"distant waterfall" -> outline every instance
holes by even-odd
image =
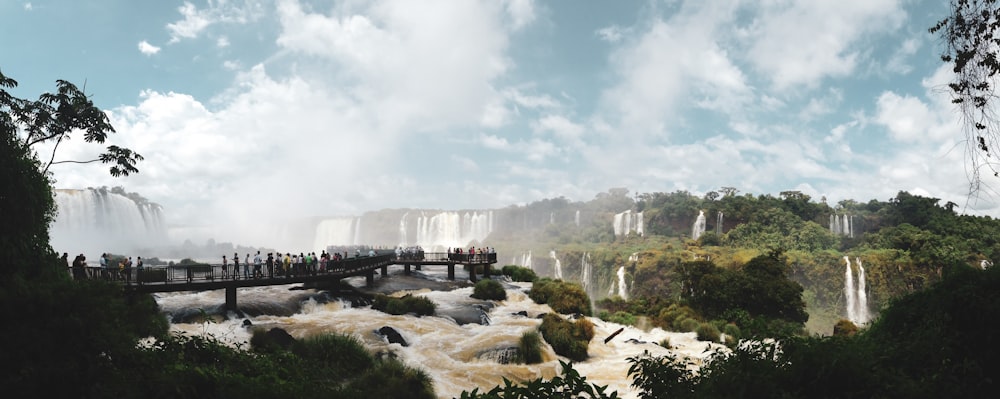
[[[699,214],[696,219],[692,227],[692,231],[691,238],[696,241],[705,231],[706,225],[706,220],[704,215],[704,211],[699,211]]]
[[[626,273],[624,268],[626,267],[622,266],[617,270],[618,291],[618,295],[624,300],[628,300],[627,288],[627,284],[625,278]]]
[[[555,220],[554,213],[552,212],[550,212],[549,224],[555,224]]]
[[[854,238],[853,215],[844,214],[842,215],[830,214],[829,229],[831,233],[851,237],[849,238]]]
[[[580,225],[580,210],[576,210],[575,212],[574,221],[576,226],[579,227]]]
[[[532,269],[532,257],[531,251],[526,252],[520,255],[520,259],[518,259],[518,256],[514,256],[512,260],[512,265],[517,265],[531,269]]]
[[[354,245],[358,239],[357,235],[360,231],[360,218],[347,217],[341,218],[333,218],[320,221],[316,228],[314,244],[313,249],[324,249],[330,246]]]
[[[856,284],[854,278],[854,274],[849,257],[844,255],[845,267],[846,265],[844,293],[846,300],[846,311],[848,320],[858,325],[866,324],[870,319],[866,290],[865,271],[862,263],[859,258],[854,259],[858,269],[857,275],[858,277]]]
[[[643,235],[644,226],[643,213],[641,212],[634,213],[630,210],[627,210],[621,213],[615,214],[613,222],[614,233],[616,237],[628,235],[630,232],[634,232],[639,235]]]
[[[716,235],[721,236],[723,232],[723,212],[718,210],[717,215],[717,219],[715,228],[716,232]]]
[[[403,215],[404,216],[400,219],[399,226],[399,231],[400,237],[399,244],[402,248],[408,245],[407,234],[407,220],[408,212]]]
[[[554,260],[554,272],[553,270],[554,279],[562,279],[563,277],[560,260],[558,259],[554,250],[550,250],[550,258]]]
[[[584,291],[591,295],[591,289],[593,288],[592,275],[592,266],[590,262],[590,254],[585,252],[582,256],[580,263],[581,274],[580,281]]]
[[[84,253],[91,259],[96,260],[101,252],[112,251],[131,251],[166,244],[167,232],[161,208],[158,204],[137,201],[125,195],[103,189],[67,190],[58,188],[54,193],[55,204],[58,212],[51,226],[51,239],[54,250],[72,254]],[[15,228],[18,226],[5,226],[5,228]]]

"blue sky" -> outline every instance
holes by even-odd
[[[939,45],[926,29],[947,12],[945,2],[888,0],[748,1],[338,1],[279,0],[151,1],[100,0],[70,1],[0,1],[0,70],[20,82],[16,95],[29,98],[53,89],[56,78],[84,85],[97,104],[108,111],[118,132],[113,141],[144,154],[140,175],[114,180],[99,166],[60,165],[53,170],[59,188],[121,185],[164,205],[171,224],[224,223],[315,215],[349,215],[375,209],[412,207],[449,209],[492,208],[559,196],[585,201],[612,187],[626,187],[633,192],[688,190],[699,195],[726,185],[757,194],[799,189],[817,199],[887,200],[902,190],[966,204],[965,143],[944,86],[951,72],[939,61]],[[58,159],[92,157],[98,150],[77,141],[60,148]],[[968,212],[1000,215],[992,197],[969,202]]]

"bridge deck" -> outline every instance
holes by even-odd
[[[231,263],[225,272],[221,264],[210,264],[159,266],[145,266],[140,274],[135,268],[127,276],[124,271],[109,269],[89,268],[86,273],[89,278],[101,278],[123,282],[126,291],[150,293],[157,292],[198,291],[275,285],[334,281],[353,276],[366,276],[370,284],[377,270],[386,275],[386,268],[391,265],[404,265],[408,274],[410,266],[418,267],[436,265],[449,266],[449,278],[454,279],[454,266],[469,266],[473,268],[470,279],[476,281],[475,267],[484,266],[488,275],[490,265],[497,263],[497,255],[493,253],[471,256],[464,254],[440,253],[405,254],[399,257],[390,252],[372,256],[351,257],[337,262],[329,261],[326,270],[317,264],[314,269],[310,266],[291,267],[287,272],[277,265],[272,271],[263,263],[258,271],[250,264],[251,278],[244,277],[242,263],[237,271]]]

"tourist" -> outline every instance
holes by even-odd
[[[235,279],[239,279],[239,273],[240,267],[239,262],[238,253],[234,253],[233,258],[234,269],[233,272],[233,278]]]
[[[228,278],[228,261],[226,257],[226,255],[222,255],[222,265],[223,279]]]
[[[128,257],[128,258],[124,265],[124,275],[126,284],[130,284],[131,282],[131,275],[133,263],[131,257]]]
[[[136,282],[140,284],[143,282],[143,272],[144,268],[142,259],[141,257],[137,257],[136,268]]]
[[[268,253],[267,256],[266,261],[266,265],[268,272],[268,278],[273,278],[274,276],[274,258],[272,253]]]
[[[109,278],[107,254],[106,253],[102,253],[99,260],[99,263],[101,271],[102,278],[106,280]]]
[[[286,253],[284,258],[283,261],[283,270],[285,278],[289,277],[290,273],[291,262],[291,258],[289,253]]]
[[[254,258],[254,278],[258,278],[262,277],[261,263],[262,261],[260,254],[260,251],[258,250]]]

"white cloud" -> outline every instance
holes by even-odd
[[[33,6],[31,2],[25,2],[23,6],[24,10],[28,11],[32,11],[33,10]]]
[[[763,3],[763,10],[748,31],[748,37],[751,41],[748,57],[760,72],[768,76],[777,90],[800,85],[815,87],[826,77],[843,77],[853,72],[862,53],[853,47],[864,34],[894,30],[901,26],[906,17],[901,0],[817,0],[806,2],[779,1]]]
[[[169,43],[176,43],[184,39],[192,39],[196,38],[211,25],[220,23],[237,24],[245,24],[258,19],[266,14],[264,5],[258,0],[229,1],[225,0],[209,1],[206,7],[201,9],[187,1],[177,9],[183,18],[175,22],[165,25],[171,36]]]
[[[612,25],[597,30],[595,33],[600,39],[610,43],[616,43],[620,42],[625,35],[627,31],[621,27],[617,25]]]
[[[153,45],[144,40],[138,43],[138,48],[140,52],[146,55],[153,55],[158,53],[161,49],[161,48]]]
[[[220,48],[224,48],[229,46],[230,44],[228,37],[224,36],[220,36],[216,41],[216,46]]]
[[[913,70],[913,66],[907,63],[909,57],[913,56],[920,47],[921,41],[916,38],[908,38],[901,43],[899,47],[892,55],[886,65],[888,71],[900,74],[907,74]]]
[[[512,21],[512,28],[516,30],[520,29],[532,23],[536,18],[535,8],[533,0],[507,0],[506,10]]]

